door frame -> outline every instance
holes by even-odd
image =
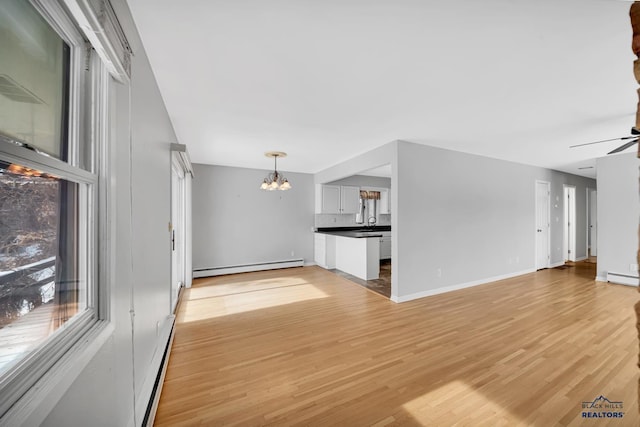
[[[170,312],[174,312],[176,308],[179,292],[186,282],[184,237],[186,229],[185,224],[185,173],[181,166],[176,153],[172,152],[171,164],[170,205],[170,254],[171,258],[170,267]],[[177,293],[173,287],[178,285]]]
[[[586,187],[586,192],[587,196],[586,209],[586,233],[587,231],[586,240],[586,251],[587,259],[591,256],[597,256],[597,188]],[[592,239],[591,226],[592,222],[596,223],[596,255],[592,255],[592,251],[593,243]],[[595,222],[592,218],[592,211],[591,207],[593,196],[595,193],[596,205],[596,209]]]
[[[169,162],[170,174],[169,184],[170,192],[169,215],[169,261],[170,265],[169,286],[169,297],[170,312],[173,313],[180,298],[181,290],[191,287],[193,277],[192,270],[192,180],[194,176],[193,168],[185,145],[172,143]],[[174,229],[178,237],[176,243],[178,251],[174,251],[172,238]],[[173,285],[180,283],[176,293]],[[179,256],[181,260],[177,261],[175,256]]]
[[[534,186],[534,192],[535,202],[534,207],[535,211],[534,234],[535,251],[534,254],[534,264],[536,271],[540,269],[549,268],[550,266],[551,243],[550,228],[550,223],[551,197],[550,199],[551,182],[540,180],[536,180]],[[538,184],[544,184],[547,188],[547,225],[546,229],[547,239],[547,258],[546,265],[541,267],[538,266],[538,252],[537,229],[538,221]]]
[[[575,262],[577,258],[576,255],[576,220],[577,222],[576,209],[577,205],[576,200],[576,185],[563,184],[563,250],[563,262],[568,261]]]

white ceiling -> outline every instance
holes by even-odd
[[[327,0],[128,0],[180,143],[187,144],[194,162],[267,169],[273,165],[263,154],[273,149],[289,153],[278,165],[285,171],[314,173],[386,143],[399,139],[566,171],[586,176],[595,176],[595,169],[577,169],[595,163],[595,159],[621,144],[614,142],[569,150],[570,145],[627,135],[635,120],[636,86],[632,71],[631,28],[628,16],[629,2],[611,0]]]

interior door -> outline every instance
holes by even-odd
[[[178,162],[174,159],[172,162],[171,187],[171,228],[170,232],[171,252],[171,312],[175,311],[179,293],[181,287],[185,282],[184,257],[184,237],[185,233],[184,222],[184,173]]]
[[[550,182],[537,181],[536,184],[536,268],[537,270],[549,267],[550,252],[549,239],[549,234],[550,230],[549,226],[550,204]]]
[[[590,252],[590,256],[597,256],[597,190],[590,190],[589,197],[589,226]]]

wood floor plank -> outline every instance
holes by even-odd
[[[178,311],[175,338],[155,422],[155,426],[230,425],[307,425],[392,426],[453,425],[486,426],[513,425],[550,426],[588,425],[639,426],[637,399],[637,340],[633,307],[639,296],[634,288],[594,282],[595,264],[581,263],[563,270],[553,269],[396,305],[343,278],[316,266],[200,279],[185,293]],[[601,395],[624,404],[624,419],[582,419],[582,404]]]

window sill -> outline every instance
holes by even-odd
[[[114,333],[115,327],[112,322],[102,320],[98,322],[71,347],[59,361],[14,404],[0,420],[0,425],[23,426],[41,425],[51,411],[88,364]]]

